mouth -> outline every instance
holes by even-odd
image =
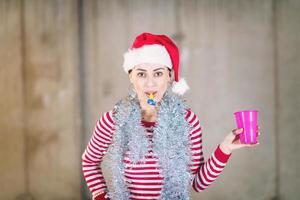
[[[155,96],[157,92],[155,91],[148,91],[144,93],[149,97],[152,93],[153,96]]]
[[[158,103],[154,100],[155,94],[158,92],[154,91],[148,91],[144,93],[147,95],[148,99],[147,98],[147,103],[153,106],[156,106],[157,104]]]

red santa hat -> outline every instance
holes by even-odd
[[[173,41],[169,37],[165,35],[157,35],[149,33],[142,33],[136,37],[131,47],[124,55],[124,59],[123,66],[124,70],[128,73],[128,71],[136,66],[136,65],[146,63],[157,64],[161,64],[169,68],[174,70],[174,77],[175,81],[172,87],[172,91],[182,96],[189,88],[185,80],[182,78],[179,79],[179,51],[177,47]]]

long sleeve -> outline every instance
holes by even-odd
[[[82,156],[82,171],[88,187],[93,196],[101,192],[106,191],[107,187],[102,173],[101,164],[103,157],[107,151],[109,146],[111,143],[114,130],[114,124],[112,116],[112,111],[103,114],[96,124],[91,138]]]
[[[187,110],[186,120],[191,124],[193,128],[192,128],[190,136],[192,145],[191,148],[192,154],[192,158],[191,171],[194,176],[192,182],[192,186],[196,192],[200,192],[204,190],[216,180],[219,176],[223,170],[231,154],[227,154],[223,153],[218,145],[216,149],[210,157],[205,161],[203,154],[202,147],[202,128],[200,124],[199,120],[195,114],[191,110]]]

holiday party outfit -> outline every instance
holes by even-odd
[[[127,73],[139,64],[160,64],[174,71],[174,82],[172,88],[168,88],[157,107],[157,113],[156,122],[142,121],[140,103],[135,92],[130,92],[128,96],[117,102],[113,110],[105,113],[97,122],[92,136],[82,157],[82,170],[89,189],[96,200],[104,199],[108,196],[114,200],[156,199],[169,200],[189,200],[189,184],[193,187],[195,191],[200,192],[207,188],[220,174],[224,168],[230,156],[222,152],[219,146],[208,159],[204,160],[202,149],[202,134],[200,122],[195,114],[186,105],[182,96],[189,88],[185,80],[179,77],[179,52],[177,47],[170,38],[164,35],[156,35],[149,33],[144,33],[137,36],[130,49],[124,55],[123,68]],[[101,164],[103,157],[106,153],[110,156],[110,168],[112,172],[112,187],[108,190],[102,173]]]
[[[108,148],[111,143],[114,132],[114,127],[113,112],[111,111],[105,113],[98,121],[96,125],[91,139],[82,157],[82,168],[88,187],[93,195],[101,192],[106,191],[107,187],[103,176],[100,164]],[[186,119],[193,127],[189,136],[191,143],[192,161],[189,166],[190,169],[193,176],[191,183],[194,190],[198,192],[202,191],[208,187],[220,174],[224,168],[228,159],[231,156],[221,152],[219,145],[208,160],[204,161],[204,158],[202,148],[202,131],[200,123],[196,115],[191,110],[187,110],[186,115]],[[143,163],[132,164],[128,156],[124,157],[125,168],[124,178],[130,191],[130,199],[159,199],[163,181],[163,177],[160,176],[160,172],[157,160],[153,155],[153,151],[149,148],[149,152],[145,156],[145,162]],[[146,134],[150,141],[153,139],[153,127],[155,123],[142,121],[143,124],[146,130]]]

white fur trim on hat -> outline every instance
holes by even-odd
[[[136,66],[136,65],[146,63],[157,64],[161,64],[166,66],[172,69],[172,64],[170,56],[164,46],[156,44],[152,44],[154,45],[145,45],[139,48],[130,49],[123,55],[124,57],[123,67],[126,73],[127,72]]]
[[[175,82],[174,80],[172,87],[172,91],[177,94],[182,95],[188,90],[190,89],[187,83],[184,78],[180,78],[178,82]]]

